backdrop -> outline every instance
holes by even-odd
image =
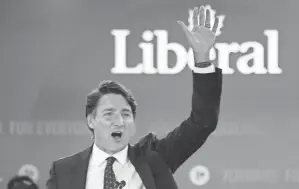
[[[89,0],[0,0],[0,181],[0,188],[4,188],[9,178],[16,174],[28,174],[36,180],[42,189],[45,185],[51,162],[91,146],[91,137],[84,120],[84,110],[86,95],[104,79],[117,80],[132,90],[138,102],[137,115],[137,134],[132,143],[149,132],[154,132],[161,136],[174,128],[189,115],[191,98],[191,72],[188,65],[192,63],[184,34],[176,21],[181,20],[188,24],[189,9],[195,6],[210,5],[221,18],[222,28],[217,33],[217,42],[211,53],[211,58],[215,58],[216,65],[222,68],[224,73],[221,109],[218,127],[202,148],[195,153],[174,175],[180,188],[247,189],[285,189],[298,188],[299,181],[298,152],[295,144],[299,142],[298,136],[298,58],[298,34],[299,3],[295,0],[280,1],[276,0],[251,1],[243,0],[201,0],[150,0],[103,1]]]

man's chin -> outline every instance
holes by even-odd
[[[114,149],[119,149],[117,150],[125,148],[128,144],[128,142],[123,139],[111,139],[113,140],[112,147]]]
[[[116,153],[121,151],[129,144],[117,144],[115,145],[114,145],[111,151],[114,153]]]

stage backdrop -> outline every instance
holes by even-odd
[[[137,116],[137,135],[131,142],[135,142],[141,137],[149,132],[154,132],[161,136],[173,129],[189,115],[191,98],[192,81],[190,67],[192,59],[184,34],[176,21],[181,20],[188,24],[190,15],[189,9],[195,6],[209,5],[221,19],[221,29],[217,31],[217,41],[211,55],[217,65],[222,68],[224,73],[221,109],[218,127],[202,148],[195,153],[175,174],[179,188],[190,189],[198,188],[229,189],[283,189],[298,188],[299,182],[298,151],[296,146],[299,142],[298,113],[298,57],[299,3],[295,0],[280,1],[276,0],[228,0],[224,1],[212,0],[128,0],[124,1],[70,0],[1,0],[0,5],[0,178],[0,188],[4,188],[9,178],[16,174],[29,174],[44,189],[50,166],[53,160],[73,154],[90,146],[92,141],[84,119],[84,110],[86,95],[104,79],[117,80],[132,90],[138,101]]]

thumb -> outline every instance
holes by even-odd
[[[188,28],[185,24],[185,23],[181,21],[177,21],[178,24],[180,25],[184,32],[186,36],[189,41],[192,41],[193,36],[192,38],[192,33],[190,32]]]

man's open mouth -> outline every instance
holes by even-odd
[[[114,131],[116,132],[112,132],[111,135],[113,138],[118,140],[121,139],[121,138],[123,134],[121,131]]]

